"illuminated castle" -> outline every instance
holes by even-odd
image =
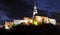
[[[49,24],[49,21],[51,24],[56,25],[56,19],[51,19],[52,18],[44,17],[44,16],[39,16],[37,15],[36,17],[35,14],[38,14],[36,5],[34,5],[34,9],[33,9],[33,17],[32,18],[24,17],[24,19],[23,20],[17,20],[15,19],[13,22],[5,22],[5,29],[9,29],[12,28],[12,26],[14,26],[14,25],[23,24],[23,25],[29,25],[32,24],[38,26],[39,24],[38,23],[40,23],[41,24],[43,21],[44,23]],[[34,16],[35,16],[35,17]],[[35,18],[35,19],[34,18]],[[34,20],[33,20],[34,19]],[[43,20],[44,19],[44,20]],[[35,21],[36,20],[36,21]]]

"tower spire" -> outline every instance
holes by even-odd
[[[34,9],[37,9],[36,5],[34,3]]]
[[[37,9],[37,7],[35,3],[34,4],[33,15],[34,16],[36,14],[38,14]]]

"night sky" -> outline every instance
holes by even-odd
[[[32,17],[33,9],[34,3],[34,1],[36,5],[38,10],[41,10],[47,12],[45,11],[49,12],[47,13],[49,16],[51,14],[48,14],[49,13],[52,12],[60,13],[60,0],[0,0],[0,23],[6,21],[13,21],[15,19],[21,19],[25,16]]]
[[[48,8],[48,12],[56,12],[60,13],[60,0],[36,0],[36,2],[38,9],[43,10],[47,10]]]

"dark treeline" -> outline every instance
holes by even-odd
[[[16,34],[23,34],[21,33],[25,34],[23,33],[28,34],[32,34],[30,33],[35,34],[37,33],[40,34],[44,35],[47,34],[45,35],[49,34],[47,35],[52,34],[54,35],[60,33],[60,30],[58,29],[59,28],[51,24],[41,24],[43,25],[36,26],[32,25],[28,26],[24,25],[19,25],[15,26],[9,30],[5,30],[4,28],[0,29],[0,32],[7,34],[13,34],[11,33]]]

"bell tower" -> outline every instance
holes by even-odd
[[[34,4],[33,15],[34,16],[36,14],[38,14],[36,5]]]

